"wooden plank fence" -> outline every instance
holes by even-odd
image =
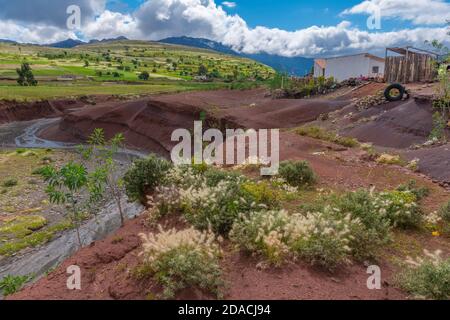
[[[436,76],[436,72],[434,69],[434,58],[429,55],[411,52],[409,52],[404,56],[391,56],[386,58],[385,65],[385,81],[389,83],[400,83],[423,82],[433,82]]]

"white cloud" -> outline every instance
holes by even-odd
[[[30,24],[24,25],[20,24],[15,21],[7,20],[6,21],[0,20],[0,39],[12,40],[24,43],[33,43],[37,44],[48,43],[52,43],[68,39],[69,38],[77,38],[75,34],[71,31],[67,30],[63,30],[57,27],[35,24]]]
[[[140,31],[137,20],[130,15],[117,12],[113,12],[106,10],[94,21],[88,23],[82,27],[82,32],[86,39],[96,39],[113,38],[121,36],[124,36],[131,39],[140,39],[145,37]]]
[[[377,8],[381,11],[382,18],[396,18],[411,22],[417,25],[441,25],[450,19],[450,3],[443,0],[366,0],[343,12],[344,15],[357,14],[363,14],[372,15]]]
[[[80,7],[81,11],[81,17],[83,23],[90,21],[103,12],[105,8],[106,0],[31,0],[0,0],[0,20],[9,20],[37,24],[43,24],[63,28],[65,27],[68,16],[66,12],[67,8],[71,5],[76,5]]]
[[[221,3],[223,4],[222,5],[229,8],[235,8],[237,6],[236,2],[226,1],[225,1]]]

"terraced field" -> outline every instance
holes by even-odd
[[[204,90],[230,87],[246,87],[268,79],[275,72],[270,68],[251,60],[220,54],[212,51],[150,42],[128,40],[85,45],[71,49],[60,49],[26,45],[0,44],[0,97],[7,99],[31,100],[58,97],[103,94],[108,95],[147,94],[186,91],[199,89]],[[23,88],[17,85],[17,70],[24,61],[29,63],[35,77],[39,82],[38,87]],[[148,72],[148,79],[139,75]]]

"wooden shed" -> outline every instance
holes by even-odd
[[[430,51],[409,47],[404,48],[387,48],[386,50],[385,69],[384,78],[387,83],[401,83],[424,82],[433,82],[437,74],[434,67],[434,62],[438,57],[438,55]],[[392,52],[396,54],[395,56],[387,56]]]

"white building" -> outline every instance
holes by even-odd
[[[314,76],[317,77],[323,76],[327,78],[333,77],[338,81],[343,81],[352,78],[367,77],[369,78],[384,77],[385,59],[366,53],[360,54],[336,57],[332,58],[316,59],[314,65]]]

